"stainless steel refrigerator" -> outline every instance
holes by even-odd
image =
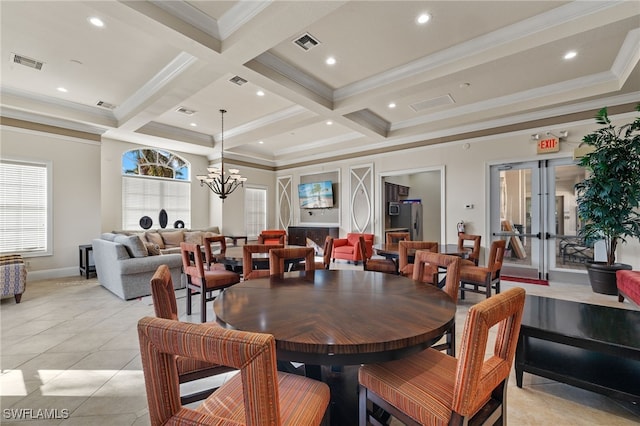
[[[398,213],[390,215],[391,223],[391,228],[408,228],[411,235],[411,241],[423,241],[423,222],[422,205],[419,203],[399,203],[397,208],[393,211]]]

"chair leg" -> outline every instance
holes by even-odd
[[[449,332],[448,332],[446,337],[448,346],[447,353],[449,355],[453,357],[455,357],[456,350],[455,345],[456,347],[455,339],[456,341],[455,334],[455,322],[454,322]]]
[[[16,303],[20,303],[22,295],[22,293],[18,294],[15,294],[14,296]]]
[[[206,321],[206,308],[207,296],[207,292],[203,287],[200,292],[201,302],[201,323],[205,323]]]
[[[191,315],[192,311],[192,305],[191,307],[192,297],[192,291],[188,284],[187,285],[186,304],[186,313],[187,315]]]

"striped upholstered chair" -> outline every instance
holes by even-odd
[[[366,409],[369,401],[408,425],[440,424],[444,425],[481,424],[488,420],[490,424],[507,424],[506,413],[506,388],[515,353],[525,299],[525,291],[520,288],[514,288],[476,304],[470,308],[465,324],[460,355],[457,359],[431,348],[405,358],[385,363],[363,365],[359,370],[360,396],[360,424],[365,424],[372,417],[379,416],[379,410],[374,413]],[[493,355],[484,360],[489,338],[489,328],[498,325]]]
[[[175,292],[170,271],[168,265],[159,265],[151,280],[151,287],[154,310],[157,317],[177,321],[179,321]],[[236,370],[229,367],[180,356],[176,356],[176,361],[179,378],[179,383],[185,383],[200,379],[225,373]],[[210,388],[181,396],[181,404],[188,404],[208,397],[216,388]]]
[[[437,253],[439,250],[439,244],[435,241],[400,241],[398,244],[399,257],[398,262],[399,273],[404,276],[408,277],[412,277],[414,264],[409,262],[409,250],[425,250]],[[421,281],[425,281],[423,278]]]
[[[306,377],[277,371],[275,341],[273,335],[232,330],[208,324],[196,324],[158,318],[144,317],[138,323],[138,331],[145,384],[151,425],[177,424],[202,425],[222,424],[247,425],[318,425],[322,423],[330,400],[330,391],[326,384]],[[174,359],[175,355],[192,358],[202,362],[216,363],[239,369],[239,373],[228,380],[196,408],[183,407],[180,403],[178,373]]]
[[[334,238],[330,236],[326,236],[323,248],[323,254],[322,258],[323,258],[322,262],[315,262],[315,269],[330,269],[331,254],[333,249],[333,240]]]
[[[304,259],[304,262],[299,265],[305,270],[315,270],[315,253],[313,247],[296,247],[294,248],[274,248],[269,251],[269,255],[270,275],[278,275],[287,272],[287,260],[291,261],[299,259]]]
[[[464,300],[466,291],[484,294],[487,298],[492,296],[492,288],[495,289],[495,294],[500,293],[500,274],[506,248],[506,240],[496,240],[492,242],[487,267],[476,266],[468,263],[463,263],[461,268],[460,281],[460,298]]]
[[[460,257],[436,253],[428,251],[418,250],[415,256],[415,262],[413,270],[413,280],[425,282],[432,285],[436,285],[440,270],[446,273],[445,283],[442,289],[457,305],[461,265],[461,261]],[[432,347],[437,350],[442,350],[446,349],[448,355],[455,356],[455,321],[445,333],[446,342]],[[426,282],[423,277],[426,277]]]
[[[26,266],[21,255],[2,255],[0,258],[0,277],[1,297],[14,296],[16,303],[20,303],[22,295],[24,292],[26,287],[27,273]]]
[[[380,258],[373,258],[367,255],[366,249],[367,245],[364,235],[360,235],[358,247],[361,253],[361,257],[363,261],[363,269],[366,271],[370,271],[386,273],[393,274],[398,274],[398,268],[397,264],[394,260],[390,259]]]
[[[274,245],[272,244],[245,244],[243,247],[243,281],[264,277],[268,277],[270,274],[269,268],[259,269],[255,268],[256,264],[254,260],[254,254],[260,254],[258,253],[268,254],[271,249],[285,247],[281,244]]]

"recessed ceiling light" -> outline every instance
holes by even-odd
[[[56,89],[60,92],[66,93],[69,91],[65,88],[63,87],[59,87]]]
[[[393,102],[392,102],[388,104],[388,108],[395,108],[396,106],[397,105]]]
[[[193,127],[197,127],[197,123],[192,122],[191,124],[190,122],[190,126]]]
[[[261,140],[257,143],[261,144],[264,144],[264,141]]]
[[[96,17],[91,17],[90,19],[89,17],[89,22],[93,25],[100,28],[104,27],[105,24],[104,23],[100,18]]]
[[[330,65],[334,65],[336,63],[336,59],[333,57],[328,57],[326,60],[326,64]]]
[[[577,52],[575,51],[569,51],[564,55],[564,59],[567,60],[575,58],[577,56]]]
[[[424,13],[424,14],[419,15],[416,20],[417,23],[420,24],[424,24],[428,22],[431,18],[431,17],[428,13]]]
[[[258,90],[256,93],[257,96],[264,96],[265,94],[262,90]]]
[[[326,125],[330,125],[329,126],[333,124],[333,121],[329,120],[327,122],[326,120]]]

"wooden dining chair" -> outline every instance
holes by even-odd
[[[275,339],[273,335],[227,329],[209,324],[194,324],[158,318],[144,317],[138,323],[138,332],[142,365],[151,425],[241,425],[253,426],[272,425],[320,425],[325,421],[330,397],[328,384],[302,376],[277,371]],[[193,408],[182,406],[179,396],[179,385],[175,356],[182,356],[197,362],[214,363],[241,370],[223,384],[197,407]]]
[[[175,292],[169,267],[166,265],[160,265],[152,277],[150,284],[151,286],[153,304],[156,317],[177,321],[179,320]],[[175,356],[179,382],[180,384],[226,373],[236,369],[229,367],[214,363],[196,360],[181,356]],[[187,404],[204,399],[217,389],[217,386],[212,388],[207,389],[184,395],[181,395],[180,400],[182,404]]]
[[[458,289],[460,278],[461,260],[460,256],[446,255],[423,250],[417,250],[415,257],[415,261],[413,270],[414,274],[412,278],[415,281],[425,282],[423,278],[426,276],[430,279],[426,283],[433,285],[438,283],[439,270],[443,270],[446,275],[445,279],[445,283],[442,289],[452,300],[456,305],[458,298]],[[437,350],[446,350],[448,355],[455,356],[455,321],[445,333],[446,342],[432,347]]]
[[[398,274],[398,265],[394,260],[390,259],[379,259],[375,258],[367,257],[366,248],[366,242],[364,236],[361,235],[359,238],[359,248],[361,252],[361,256],[363,260],[363,267],[365,271],[371,271],[387,273],[394,274]]]
[[[398,268],[401,275],[412,278],[413,274],[414,263],[409,263],[409,250],[425,250],[437,253],[439,250],[439,243],[431,241],[400,241],[398,244],[399,253]]]
[[[313,247],[297,247],[295,248],[283,248],[271,249],[269,252],[270,275],[279,275],[287,271],[287,261],[298,261],[301,259],[305,260],[298,263],[304,264],[304,270],[315,270],[315,253]]]
[[[225,265],[217,262],[217,257],[213,255],[212,244],[219,248],[220,253],[221,257],[225,255],[227,247],[226,242],[226,237],[219,235],[221,236],[212,236],[203,238],[203,244],[205,256],[205,268],[210,270],[213,269],[219,269],[224,270],[226,269]]]
[[[198,244],[182,242],[180,245],[183,264],[183,272],[186,277],[187,296],[186,299],[187,307],[186,311],[188,315],[191,315],[192,308],[191,304],[192,295],[200,292],[201,300],[200,306],[201,314],[201,322],[206,322],[206,302],[214,300],[216,291],[221,291],[230,286],[240,282],[240,276],[234,272],[222,269],[217,269],[205,270],[201,246]]]
[[[258,235],[258,239],[257,244],[275,245],[286,245],[286,239],[287,235],[285,230],[273,230],[264,230]]]
[[[315,269],[330,269],[331,254],[333,249],[333,237],[329,236],[326,236],[323,248],[323,254],[322,258],[323,258],[322,262],[315,262]]]
[[[256,264],[255,265],[254,255],[259,253],[268,254],[271,249],[276,248],[282,248],[285,246],[280,244],[275,245],[271,244],[248,244],[243,246],[243,280],[249,280],[263,277],[267,277],[271,274],[269,268],[259,269],[255,268]],[[263,263],[268,263],[268,257],[265,258]]]
[[[468,264],[461,265],[460,280],[460,298],[464,300],[466,291],[470,291],[476,293],[485,294],[487,298],[491,297],[493,288],[496,294],[500,293],[500,272],[503,263],[507,240],[496,240],[492,242],[490,249],[489,259],[486,267],[475,266]]]
[[[444,425],[483,424],[507,424],[507,414],[506,399],[507,383],[514,358],[525,300],[525,291],[520,288],[513,288],[469,308],[462,339],[460,355],[457,359],[432,348],[401,359],[379,364],[366,364],[360,367],[358,376],[360,387],[359,417],[360,425],[380,422],[380,416],[392,415],[406,425],[440,424]],[[497,334],[493,352],[485,361],[485,354],[489,339],[489,330],[497,324]],[[370,409],[374,404],[382,410]]]
[[[467,257],[465,260],[472,262],[477,266],[479,262],[481,245],[481,236],[462,233],[458,235],[458,249],[460,252],[465,251],[470,251]],[[462,262],[465,263],[470,263],[468,262]]]
[[[386,235],[386,244],[391,244],[398,243],[401,241],[410,241],[411,237],[409,232],[387,232]]]

